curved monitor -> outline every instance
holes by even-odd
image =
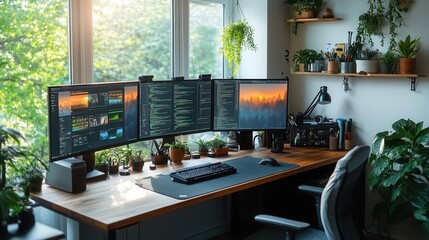
[[[73,157],[100,150],[133,142],[138,139],[138,81],[134,82],[120,82],[54,86],[48,87],[49,123],[49,131],[50,161]]]
[[[213,128],[214,131],[220,131],[235,130],[239,131],[256,130],[285,130],[287,127],[288,101],[288,80],[284,79],[215,79],[214,84]]]

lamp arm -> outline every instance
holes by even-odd
[[[320,90],[316,95],[315,97],[308,107],[305,111],[303,115],[304,118],[308,117],[313,111],[317,105],[318,104],[318,100],[320,97],[322,93]]]

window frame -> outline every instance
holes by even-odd
[[[92,0],[69,0],[69,33],[70,78],[72,83],[90,83],[94,82],[93,67],[93,45],[92,12]],[[189,69],[189,4],[191,0],[181,0],[183,1],[171,0],[172,10],[171,17],[172,21],[171,52],[171,56],[170,60],[171,68],[170,76],[181,76],[188,77]],[[224,26],[228,21],[228,15],[231,11],[233,6],[233,1],[225,0],[197,0],[203,2],[208,2],[224,4]],[[226,76],[229,70],[227,67],[225,58],[223,64],[223,75]]]

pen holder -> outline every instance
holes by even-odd
[[[330,137],[329,140],[329,150],[337,150],[338,148],[338,137]]]
[[[353,141],[351,140],[346,139],[345,142],[345,144],[344,149],[347,150],[351,150],[353,147]]]

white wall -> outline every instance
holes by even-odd
[[[332,103],[324,106],[319,105],[313,113],[335,118],[340,117],[352,118],[354,124],[354,143],[370,145],[375,134],[380,131],[391,130],[391,124],[400,118],[411,119],[416,122],[425,121],[425,127],[429,125],[429,112],[426,107],[429,100],[429,81],[428,77],[418,78],[415,92],[410,91],[410,79],[382,78],[349,78],[350,90],[347,94],[342,89],[342,77],[330,77],[291,75],[290,109],[293,114],[306,108],[322,85],[326,85],[332,98]],[[347,0],[338,1],[332,0],[323,0],[333,11],[336,17],[344,18],[343,21],[323,23],[300,24],[297,35],[291,34],[290,43],[292,53],[301,48],[311,48],[317,50],[324,50],[328,42],[335,43],[347,43],[347,31],[353,31],[353,40],[356,34],[359,15],[367,11],[368,7],[366,1]],[[429,28],[425,27],[427,20],[427,9],[429,9],[429,1],[417,1],[409,13],[405,15],[405,25],[399,29],[399,38],[403,39],[409,34],[413,37],[421,37],[420,45],[421,49],[417,57],[417,73],[429,75],[427,64],[429,57]],[[398,239],[421,239],[429,237],[423,236],[423,232],[417,228],[417,224],[411,222],[403,224],[393,229],[393,236]],[[371,220],[370,214],[376,198],[373,193],[367,193],[367,208],[366,213],[368,226]],[[374,38],[377,48],[384,53],[387,49],[389,42],[388,28],[385,28],[385,46],[380,46],[380,38]]]

